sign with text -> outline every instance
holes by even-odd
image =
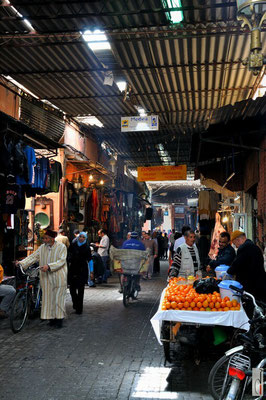
[[[141,116],[125,117],[121,117],[121,132],[138,131],[156,131],[159,129],[159,125],[158,116],[156,115],[152,115],[150,116]]]
[[[164,166],[142,167],[138,167],[137,172],[138,170],[138,176],[137,180],[140,182],[147,181],[161,181],[182,180],[186,180],[187,178],[187,166],[185,165],[180,165],[176,166]]]

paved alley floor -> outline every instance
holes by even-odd
[[[70,295],[67,296],[67,318],[64,326],[61,330],[57,330],[38,320],[30,320],[20,333],[12,334],[8,320],[0,321],[0,337],[1,341],[0,352],[1,365],[0,384],[0,400],[83,400],[87,399],[100,400],[142,400],[152,399],[205,400],[213,398],[207,393],[207,378],[211,364],[207,362],[197,366],[190,360],[182,358],[172,367],[165,367],[163,349],[157,342],[150,321],[157,309],[161,292],[166,284],[167,262],[161,262],[161,275],[155,277],[150,281],[142,281],[139,299],[125,309],[122,303],[122,295],[118,293],[119,285],[117,276],[111,277],[108,284],[99,285],[95,288],[86,288],[85,293],[84,311],[81,316],[73,313]]]

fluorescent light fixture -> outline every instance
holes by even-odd
[[[139,106],[138,110],[138,114],[139,112],[140,116],[144,116],[147,115],[145,109],[144,108],[140,108]]]
[[[79,122],[88,125],[94,126],[103,127],[103,126],[102,122],[98,120],[98,118],[94,116],[82,116],[74,118]]]
[[[127,81],[120,81],[116,82],[116,84],[121,92],[125,91],[127,83],[125,82]]]
[[[94,51],[101,50],[106,50],[111,49],[110,43],[109,43],[105,34],[103,31],[97,30],[93,31],[87,30],[82,34],[83,39],[87,42],[88,46]]]
[[[166,14],[167,18],[174,24],[180,23],[184,18],[183,11],[172,11],[168,12],[167,10]],[[163,7],[166,8],[174,8],[178,7],[178,8],[182,7],[182,5],[181,0],[163,0]]]
[[[237,195],[234,199],[234,201],[236,201],[240,199],[240,195]]]

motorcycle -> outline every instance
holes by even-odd
[[[266,315],[265,317],[266,304],[259,302],[260,306],[257,303],[253,295],[237,288],[231,285],[230,288],[240,293],[241,297],[252,300],[254,308],[252,319],[249,321],[250,327],[249,332],[238,334],[238,339],[242,344],[235,347],[227,351],[223,357],[217,361],[210,372],[208,380],[209,389],[211,394],[215,400],[234,400],[255,399],[251,396],[252,368],[259,368],[263,371],[264,385],[257,382],[257,392],[260,396],[256,399],[265,399],[266,358],[266,341],[262,331],[266,326]]]

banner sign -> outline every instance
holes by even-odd
[[[159,125],[158,116],[156,115],[152,115],[150,116],[143,116],[125,117],[121,117],[121,132],[138,131],[156,131],[159,129]]]
[[[147,181],[161,181],[182,180],[186,180],[187,178],[187,166],[185,165],[179,165],[177,166],[165,166],[143,167],[139,167],[137,168],[138,176],[137,180],[140,182]]]

